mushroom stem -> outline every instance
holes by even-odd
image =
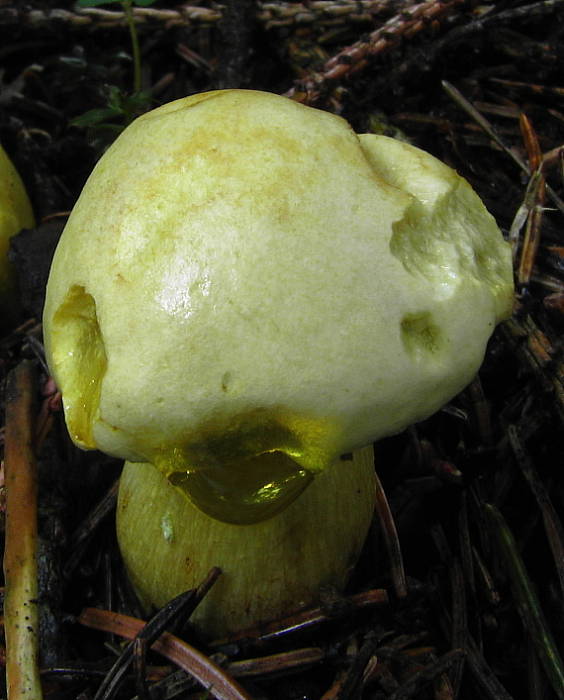
[[[318,602],[320,588],[330,586],[342,591],[358,558],[371,521],[374,505],[375,484],[373,448],[369,446],[341,459],[322,472],[288,508],[268,520],[250,525],[236,525],[217,521],[199,510],[154,467],[147,463],[126,463],[120,485],[117,515],[118,539],[128,573],[144,605],[160,607],[177,594],[195,585],[211,566],[220,566],[223,574],[192,616],[193,623],[210,637],[222,636],[243,627],[267,621]]]

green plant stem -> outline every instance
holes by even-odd
[[[136,93],[141,91],[141,62],[139,42],[133,12],[132,0],[123,0],[123,6],[125,15],[129,30],[132,46],[132,53],[134,69],[133,92]]]

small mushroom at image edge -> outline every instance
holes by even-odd
[[[267,92],[228,90],[195,95],[165,105],[136,119],[98,162],[70,216],[52,263],[44,315],[45,343],[49,366],[62,392],[66,422],[73,441],[83,449],[97,449],[126,460],[119,495],[116,529],[124,562],[135,589],[148,609],[199,583],[213,565],[224,572],[191,619],[204,633],[214,637],[316,603],[322,585],[343,589],[359,555],[375,506],[372,443],[432,414],[468,384],[480,366],[494,325],[511,314],[513,289],[510,251],[494,220],[468,183],[447,166],[419,149],[387,137],[355,134],[344,119]]]
[[[4,330],[16,321],[19,308],[15,272],[8,258],[10,239],[21,230],[25,228],[32,228],[35,224],[32,208],[24,185],[16,169],[4,149],[0,145],[0,329]]]

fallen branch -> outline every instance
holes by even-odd
[[[318,27],[330,27],[373,22],[375,17],[392,13],[397,10],[398,0],[314,0],[305,3],[271,2],[257,3],[256,18],[266,29],[296,25],[314,25]],[[20,28],[39,29],[55,24],[63,25],[75,29],[123,29],[128,27],[124,11],[93,7],[70,10],[62,8],[31,8],[15,5],[0,10],[0,24],[9,25],[17,24]],[[221,5],[210,7],[182,4],[174,8],[133,7],[133,18],[139,29],[178,26],[205,26],[216,25],[223,19],[225,7]],[[412,5],[415,0],[405,0],[404,5]]]
[[[6,538],[4,558],[5,585],[4,620],[7,652],[6,665],[8,700],[40,700],[42,696],[38,662],[39,644],[37,557],[37,494],[36,461],[33,447],[34,405],[35,384],[33,367],[30,362],[24,361],[8,374],[6,404],[5,454],[4,460],[6,495]]]
[[[405,39],[409,40],[431,24],[438,25],[450,15],[465,8],[465,0],[428,0],[417,4],[406,3],[401,6],[399,12],[371,33],[339,52],[328,60],[319,72],[314,72],[304,79],[297,80],[294,86],[285,94],[292,99],[310,105],[315,104],[330,87],[358,72],[364,70],[375,56],[380,55],[396,47]]]

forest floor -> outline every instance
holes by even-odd
[[[186,5],[160,1],[134,10],[141,52],[140,92],[134,90],[131,40],[120,2],[85,10],[62,0],[32,0],[23,4],[0,0],[0,142],[19,170],[33,204],[38,227],[13,238],[11,255],[19,277],[21,317],[0,339],[0,377],[20,391],[6,393],[6,454],[15,429],[30,429],[36,446],[39,525],[39,660],[0,653],[9,669],[25,663],[39,670],[45,698],[176,697],[251,697],[256,700],[445,699],[564,698],[564,537],[563,533],[564,297],[564,4],[561,0],[480,2],[435,0],[417,4],[409,0],[308,0],[304,3],[233,0]],[[41,321],[44,293],[51,257],[68,215],[96,161],[128,120],[145,110],[196,92],[227,87],[268,90],[344,116],[358,133],[371,132],[401,137],[441,158],[472,183],[514,248],[516,291],[514,315],[495,330],[482,369],[471,385],[433,417],[374,446],[383,497],[362,557],[345,595],[323,601],[321,608],[215,644],[199,640],[189,631],[177,632],[225,670],[224,689],[202,690],[170,657],[144,652],[142,643],[125,649],[115,612],[140,617],[121,564],[114,533],[115,484],[122,464],[97,452],[83,453],[71,444],[44,360]],[[215,684],[214,665],[203,662],[202,678]],[[163,613],[155,617],[157,635],[171,624]],[[39,697],[37,692],[11,691],[11,700]],[[26,410],[17,403],[35,397],[39,408]],[[184,667],[196,662],[185,649]],[[91,608],[104,611],[96,624]],[[145,663],[148,683],[140,681]],[[112,633],[90,629],[98,624]]]

